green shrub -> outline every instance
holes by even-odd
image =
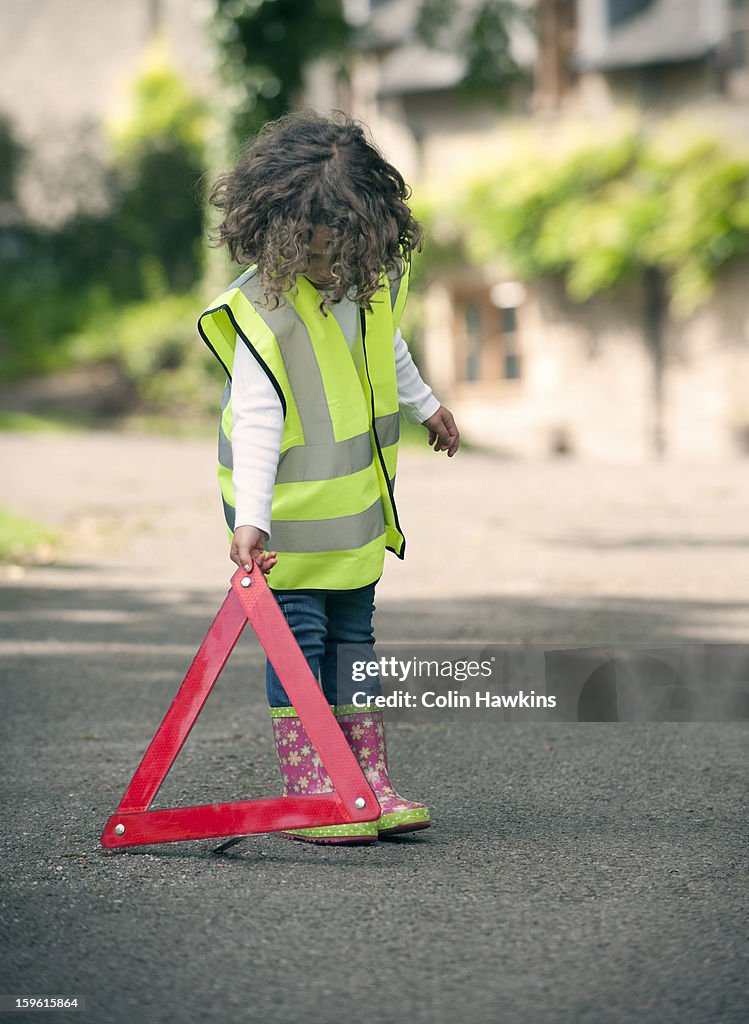
[[[91,208],[87,191],[66,197],[76,208],[64,223],[50,228],[26,222],[15,198],[17,179],[24,157],[8,126],[0,123],[0,155],[6,163],[0,176],[0,199],[9,213],[0,224],[0,383],[59,370],[81,361],[87,344],[70,347],[70,336],[87,335],[90,354],[108,343],[93,340],[99,324],[118,321],[123,306],[124,335],[129,344],[125,360],[133,359],[133,372],[142,377],[140,364],[149,358],[146,346],[133,344],[127,324],[140,315],[142,324],[154,315],[162,337],[152,358],[169,347],[171,317],[166,307],[160,320],[153,302],[155,295],[188,293],[202,276],[204,264],[202,178],[204,173],[206,116],[202,105],[191,93],[158,46],[150,51],[132,87],[131,103],[123,119],[111,129],[113,156],[110,165],[99,168],[107,208]],[[133,312],[141,300],[146,302],[141,315]]]
[[[60,533],[29,518],[18,516],[0,505],[0,563],[5,564],[9,563],[18,565],[47,564],[54,562],[59,556],[62,540]]]
[[[591,145],[589,129],[553,145],[533,128],[519,134],[504,159],[427,208],[425,218],[433,236],[450,239],[449,245],[427,253],[432,268],[466,259],[478,265],[501,259],[522,279],[529,280],[545,275],[561,277],[571,300],[580,301],[618,287],[652,267],[667,279],[672,312],[687,315],[710,296],[721,267],[728,261],[749,251],[749,154],[703,125],[683,117],[645,129],[638,125],[615,125],[610,135],[601,134]]]
[[[71,360],[79,364],[113,362],[132,385],[140,403],[145,409],[169,412],[184,408],[200,413],[216,410],[217,389],[224,378],[223,372],[197,332],[196,321],[202,308],[201,299],[195,292],[182,295],[167,294],[160,298],[128,305],[116,310],[102,310],[93,315],[81,331],[66,340]]]

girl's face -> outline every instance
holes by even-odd
[[[331,282],[331,256],[329,249],[332,238],[332,231],[326,227],[319,226],[313,228],[308,252],[309,256],[308,275],[313,284],[324,285]]]

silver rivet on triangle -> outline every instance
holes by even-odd
[[[125,830],[125,825],[120,823],[115,826],[114,831],[116,835],[120,835],[124,834]]]
[[[363,797],[359,797],[355,799],[354,804],[356,808],[361,809],[365,807],[366,803],[365,799]]]
[[[245,588],[250,587],[252,583],[251,579],[248,577],[244,577],[241,581],[241,586]]]

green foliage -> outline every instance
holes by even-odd
[[[116,310],[103,309],[93,314],[83,328],[67,340],[70,355],[75,362],[83,364],[109,362],[116,364],[125,379],[132,384],[140,405],[147,409],[177,412],[181,409],[199,411],[215,411],[216,386],[225,379],[218,363],[197,334],[196,319],[202,305],[201,295],[194,292],[183,294],[166,293],[157,298],[126,305]]]
[[[23,222],[19,215],[0,230],[0,381],[54,371],[86,358],[69,337],[91,332],[95,323],[105,332],[125,305],[129,316],[135,302],[146,300],[144,317],[152,315],[154,295],[191,290],[201,276],[203,264],[203,210],[198,186],[204,171],[205,112],[157,47],[149,51],[143,68],[134,82],[131,105],[120,122],[112,126],[113,162],[104,172],[110,202],[106,210],[89,208],[85,203],[62,225],[53,229]],[[2,188],[12,193],[12,184]]]
[[[331,53],[340,53],[349,39],[350,29],[343,15],[341,0],[238,0],[215,0],[216,9],[214,21],[223,77],[233,91],[232,128],[235,140],[240,141],[256,133],[263,123],[286,113],[300,98],[305,64],[312,59]]]
[[[426,219],[434,234],[452,235],[464,248],[461,254],[478,263],[504,258],[518,276],[527,280],[543,275],[561,275],[570,299],[580,301],[623,284],[648,268],[657,268],[669,279],[671,311],[685,315],[707,299],[722,264],[749,251],[749,156],[705,130],[681,121],[654,129],[650,134],[630,128],[592,143],[585,140],[542,149],[540,140],[531,134],[517,141],[499,165],[466,184],[457,201],[436,206]]]
[[[466,240],[464,231],[451,198],[444,194],[442,185],[435,190],[424,184],[415,191],[410,201],[411,210],[424,229],[425,235],[422,252],[413,254],[410,278],[409,295],[424,293],[432,274],[450,270],[454,265],[470,262],[470,258],[465,248]],[[451,180],[450,185],[452,198],[454,184]],[[406,311],[412,301],[410,296]]]
[[[203,215],[200,185],[205,166],[206,152],[207,114],[203,104],[190,92],[181,76],[175,71],[160,44],[156,42],[151,46],[133,83],[130,104],[124,116],[110,125],[119,187],[119,201],[111,214],[116,280],[129,282],[127,298],[147,294],[150,269],[155,261],[160,265],[166,286],[178,290],[187,290],[199,279],[202,268],[202,236]]]
[[[128,108],[121,117],[111,120],[109,131],[119,162],[124,166],[132,166],[145,154],[157,149],[167,149],[177,144],[191,155],[199,164],[203,162],[208,121],[205,105],[192,94],[184,80],[174,69],[162,44],[157,40],[149,47],[139,73],[133,84]]]
[[[119,200],[111,214],[114,247],[110,258],[114,267],[113,282],[126,282],[124,299],[147,293],[150,270],[155,261],[161,267],[166,287],[181,291],[191,288],[201,275],[203,250],[201,242],[203,219],[201,184],[206,156],[207,113],[203,104],[190,91],[182,78],[171,65],[161,45],[156,41],[146,54],[141,70],[133,83],[130,104],[124,116],[110,125],[119,189]]]
[[[21,223],[0,229],[0,381],[11,381],[23,376],[56,371],[67,365],[68,359],[61,345],[62,338],[87,314],[92,304],[92,291],[89,281],[83,286],[72,276],[70,263],[64,260],[66,247],[59,245],[63,231],[56,234]]]
[[[18,565],[47,564],[56,561],[62,541],[60,533],[29,518],[18,516],[0,505],[0,564],[9,563]]]
[[[415,32],[418,38],[427,46],[437,49],[443,41],[446,34],[451,28],[454,22],[458,8],[457,0],[422,0],[417,16],[415,26]]]
[[[16,138],[11,126],[6,120],[0,118],[0,203],[15,203],[15,189],[17,176],[21,165],[24,153],[23,148]]]
[[[467,65],[463,88],[473,93],[491,91],[500,83],[504,86],[523,79],[525,75],[513,56],[510,41],[510,26],[513,20],[519,16],[519,9],[515,4],[504,0],[485,0],[479,6],[465,36],[464,43]]]
[[[22,412],[0,410],[0,431],[9,432],[18,432],[28,434],[38,434],[81,433],[88,425],[84,418],[79,415],[74,415],[57,413],[46,415]]]
[[[479,96],[507,104],[509,86],[526,78],[527,74],[516,61],[511,47],[511,30],[516,23],[522,23],[532,30],[534,23],[534,12],[508,0],[483,0],[470,8],[458,0],[422,0],[416,20],[415,31],[417,37],[430,48],[461,54],[466,60],[466,70],[457,92],[470,100]]]

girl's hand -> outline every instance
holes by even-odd
[[[448,457],[452,457],[458,450],[460,441],[459,432],[451,413],[446,407],[442,406],[429,418],[423,422],[423,426],[429,431],[429,445],[434,447],[435,451],[447,450]]]
[[[276,563],[276,552],[264,552],[264,546],[269,536],[263,531],[253,526],[244,525],[239,527],[235,530],[229,558],[239,566],[250,572],[253,562],[267,575]]]

